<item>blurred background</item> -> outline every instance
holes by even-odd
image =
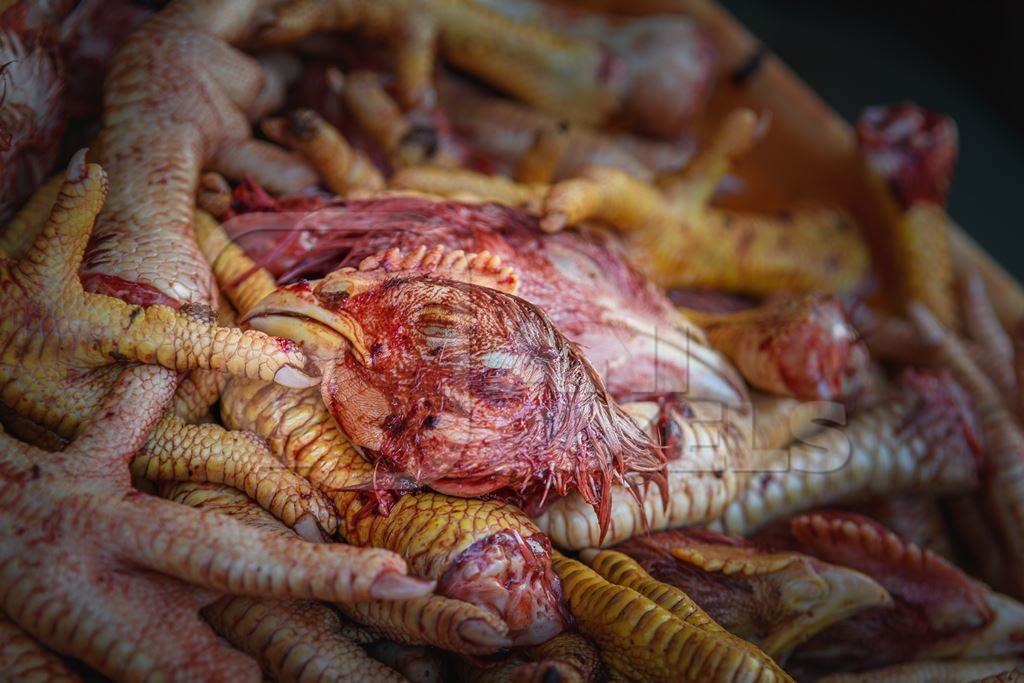
[[[950,213],[977,241],[1019,279],[1024,279],[1024,152],[1024,0],[984,0],[973,4],[916,0],[862,0],[842,2],[813,0],[718,0],[850,122],[868,105],[909,100],[951,114],[960,128],[960,158],[950,197]]]

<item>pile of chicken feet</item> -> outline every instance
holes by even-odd
[[[1024,655],[1024,336],[1000,322],[978,274],[953,269],[945,201],[956,159],[956,126],[945,116],[908,104],[868,109],[857,125],[865,172],[884,214],[898,288],[883,290],[858,221],[839,207],[808,203],[781,214],[724,209],[720,197],[745,191],[732,172],[770,127],[770,112],[733,110],[700,145],[696,131],[721,72],[712,34],[682,14],[629,19],[538,0],[175,0],[169,3],[0,1],[2,214],[0,253],[0,671],[4,680],[105,680],[854,681],[1017,680]]]

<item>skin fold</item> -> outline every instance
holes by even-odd
[[[854,415],[843,429],[832,427],[785,450],[777,451],[761,464],[761,471],[750,476],[738,497],[710,528],[734,534],[746,534],[769,522],[818,505],[853,502],[878,495],[890,495],[898,492],[933,495],[964,492],[977,487],[980,451],[975,416],[961,387],[945,371],[905,371],[887,398],[875,408]]]
[[[1011,598],[994,592],[936,555],[905,543],[878,523],[853,513],[822,511],[798,516],[760,534],[758,539],[775,547],[788,547],[865,572],[883,585],[893,598],[892,605],[868,609],[815,636],[793,654],[793,666],[827,670],[869,668],[920,659],[1019,655],[1022,648],[1021,636],[1024,625],[1024,606]]]
[[[713,619],[729,632],[757,645],[768,655],[784,661],[796,647],[825,629],[865,609],[890,604],[892,599],[881,585],[862,573],[800,553],[772,551],[739,538],[694,529],[665,531],[637,537],[615,547],[630,558],[636,573],[649,572],[654,583],[663,582],[687,599],[686,606],[702,619]]]

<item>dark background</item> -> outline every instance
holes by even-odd
[[[949,212],[982,246],[1018,278],[1024,280],[1024,95],[1024,0],[977,0],[973,3],[914,0],[719,0],[833,107],[851,122],[866,105],[907,100],[943,111],[957,120],[960,137],[960,158],[950,197]]]

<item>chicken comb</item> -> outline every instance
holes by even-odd
[[[355,268],[349,267],[340,269],[328,275],[320,286],[318,294],[345,294],[355,296],[391,280],[412,277],[433,277],[463,282],[496,290],[511,295],[518,291],[519,277],[511,267],[503,266],[501,258],[486,251],[475,253],[447,249],[439,245],[429,249],[424,245],[414,251],[404,254],[395,247],[363,259]]]

